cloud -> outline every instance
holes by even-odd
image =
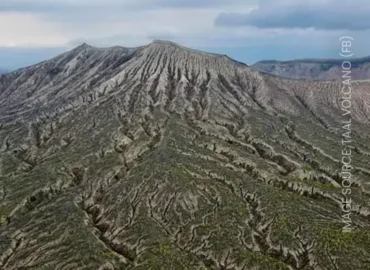
[[[219,9],[202,9],[190,8],[184,9],[166,8],[168,9],[148,10],[139,11],[131,10],[122,12],[113,10],[85,14],[76,10],[72,13],[51,14],[14,12],[0,13],[0,30],[2,34],[0,37],[0,46],[14,47],[41,46],[56,45],[54,46],[70,45],[82,40],[97,46],[110,46],[114,45],[135,46],[146,44],[150,42],[152,37],[169,37],[187,39],[189,45],[189,41],[196,35],[204,35],[208,32],[212,32],[215,28],[213,24],[214,19],[221,10]]]
[[[81,11],[90,11],[98,9],[109,10],[113,10],[115,8],[129,10],[139,9],[142,10],[168,8],[213,8],[222,6],[226,7],[232,5],[245,4],[245,0],[185,0],[139,0],[76,0],[18,0],[2,0],[0,3],[0,12],[34,12],[57,13],[68,11],[80,10]]]
[[[215,31],[220,32],[227,32],[227,30],[221,29],[215,29],[213,22],[219,11],[210,9],[174,9],[153,10],[143,11],[139,13],[135,12],[129,12],[125,14],[125,17],[118,22],[109,23],[105,26],[100,24],[95,27],[104,27],[107,31],[99,31],[99,35],[94,30],[86,32],[86,27],[83,28],[84,32],[79,33],[79,36],[84,36],[86,41],[97,46],[108,46],[114,44],[122,44],[125,46],[137,46],[146,44],[155,39],[168,39],[182,44],[185,46],[193,46],[205,41],[207,36],[213,35]]]
[[[275,47],[275,52],[293,48],[306,56],[309,50],[322,51],[337,51],[339,45],[338,38],[343,35],[352,35],[358,45],[356,52],[362,53],[368,51],[370,44],[368,37],[370,31],[347,31],[338,29],[338,24],[333,24],[334,18],[342,23],[342,14],[356,14],[356,20],[347,24],[353,28],[354,24],[367,24],[367,20],[360,20],[369,9],[365,4],[360,8],[348,0],[339,1],[334,5],[334,0],[193,0],[0,0],[0,47],[15,48],[60,48],[69,49],[85,42],[98,47],[105,47],[119,45],[129,47],[145,45],[155,39],[168,39],[188,47],[201,48],[215,52],[220,51],[237,51],[241,55],[246,55],[245,62],[252,55],[254,60],[259,56],[253,54],[258,47],[263,58],[265,51]],[[365,3],[364,0],[350,0],[356,3]],[[327,27],[329,21],[335,26]]]
[[[30,14],[14,13],[7,13],[0,15],[0,46],[5,47],[33,47],[41,45],[45,47],[52,46],[57,46],[66,43],[69,38],[67,32],[59,24],[52,22],[46,23],[41,19]]]
[[[231,11],[241,10],[245,11],[250,8],[250,4],[245,5],[244,0],[142,0],[13,0],[0,0],[0,28],[2,34],[0,38],[0,46],[17,47],[38,46],[42,47],[52,45],[69,47],[83,41],[98,46],[110,46],[114,45],[135,46],[146,44],[154,38],[166,38],[181,42],[185,45],[194,46],[194,42],[207,43],[203,37],[224,31],[215,27],[214,21],[218,14],[224,10]]]
[[[370,7],[367,0],[308,0],[304,1],[298,0],[260,0],[258,8],[254,9],[247,13],[221,13],[215,21],[216,25],[221,26],[253,26],[261,29],[272,28],[286,28],[284,29],[297,28],[307,29],[309,28],[331,30],[365,30],[370,29],[370,21],[368,18],[370,11]]]

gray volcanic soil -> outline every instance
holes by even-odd
[[[260,73],[227,57],[191,50],[169,42],[157,41],[138,48],[115,47],[100,49],[85,44],[48,61],[0,76],[0,269],[48,269],[52,270],[83,269],[239,269],[324,269],[370,269],[370,204],[370,144],[370,83],[366,81],[353,82],[352,105],[353,175],[351,220],[355,229],[350,233],[342,233],[341,187],[342,119],[340,82],[295,81]]]

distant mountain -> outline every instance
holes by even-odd
[[[8,72],[9,71],[5,69],[1,69],[0,67],[0,74],[3,74]]]
[[[345,59],[301,59],[303,60],[283,61],[270,61],[270,60],[258,62],[251,66],[254,69],[266,73],[288,78],[297,79],[329,80],[341,80],[342,72],[342,64]],[[352,73],[351,75],[353,80],[365,80],[370,79],[370,56],[365,58],[351,59],[350,61],[352,65]]]
[[[137,48],[97,48],[85,44],[47,61],[0,76],[0,269],[5,270],[160,270],[320,270],[369,270],[370,246],[370,165],[369,161],[370,151],[370,81],[353,83],[351,108],[353,133],[343,129],[341,82],[299,81],[263,74],[225,56],[192,50],[170,42],[157,41]],[[353,182],[348,199],[352,204],[344,204],[341,168],[343,132],[350,133],[351,141],[350,148]],[[355,228],[352,233],[342,233],[345,221]],[[350,218],[343,219],[343,209],[348,210]]]

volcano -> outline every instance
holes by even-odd
[[[98,48],[85,44],[47,61],[0,76],[0,269],[46,269],[50,270],[115,269],[204,269],[220,270],[279,269],[309,270],[324,269],[370,269],[370,143],[370,81],[352,81],[349,108],[343,101],[343,83],[339,81],[294,80],[261,73],[226,56],[193,50],[168,41],[155,41],[148,45],[135,48]],[[343,175],[343,158],[345,154],[347,167]]]

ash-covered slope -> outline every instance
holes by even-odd
[[[351,188],[352,211],[350,217],[354,231],[343,234],[341,175],[342,135],[341,84],[294,81],[263,75],[227,57],[191,50],[169,42],[156,41],[140,48],[95,48],[85,44],[71,51],[43,63],[0,76],[0,140],[2,147],[0,154],[0,264],[3,269],[310,269],[369,269],[370,238],[369,195],[370,169],[369,82],[354,82],[352,94],[353,184]]]
[[[342,66],[343,60],[337,59],[301,59],[303,60],[283,61],[260,61],[251,66],[254,69],[266,73],[287,78],[296,79],[321,80],[324,81],[342,81],[343,70]],[[354,80],[370,80],[370,57],[362,57],[364,58],[351,59],[351,75]]]

